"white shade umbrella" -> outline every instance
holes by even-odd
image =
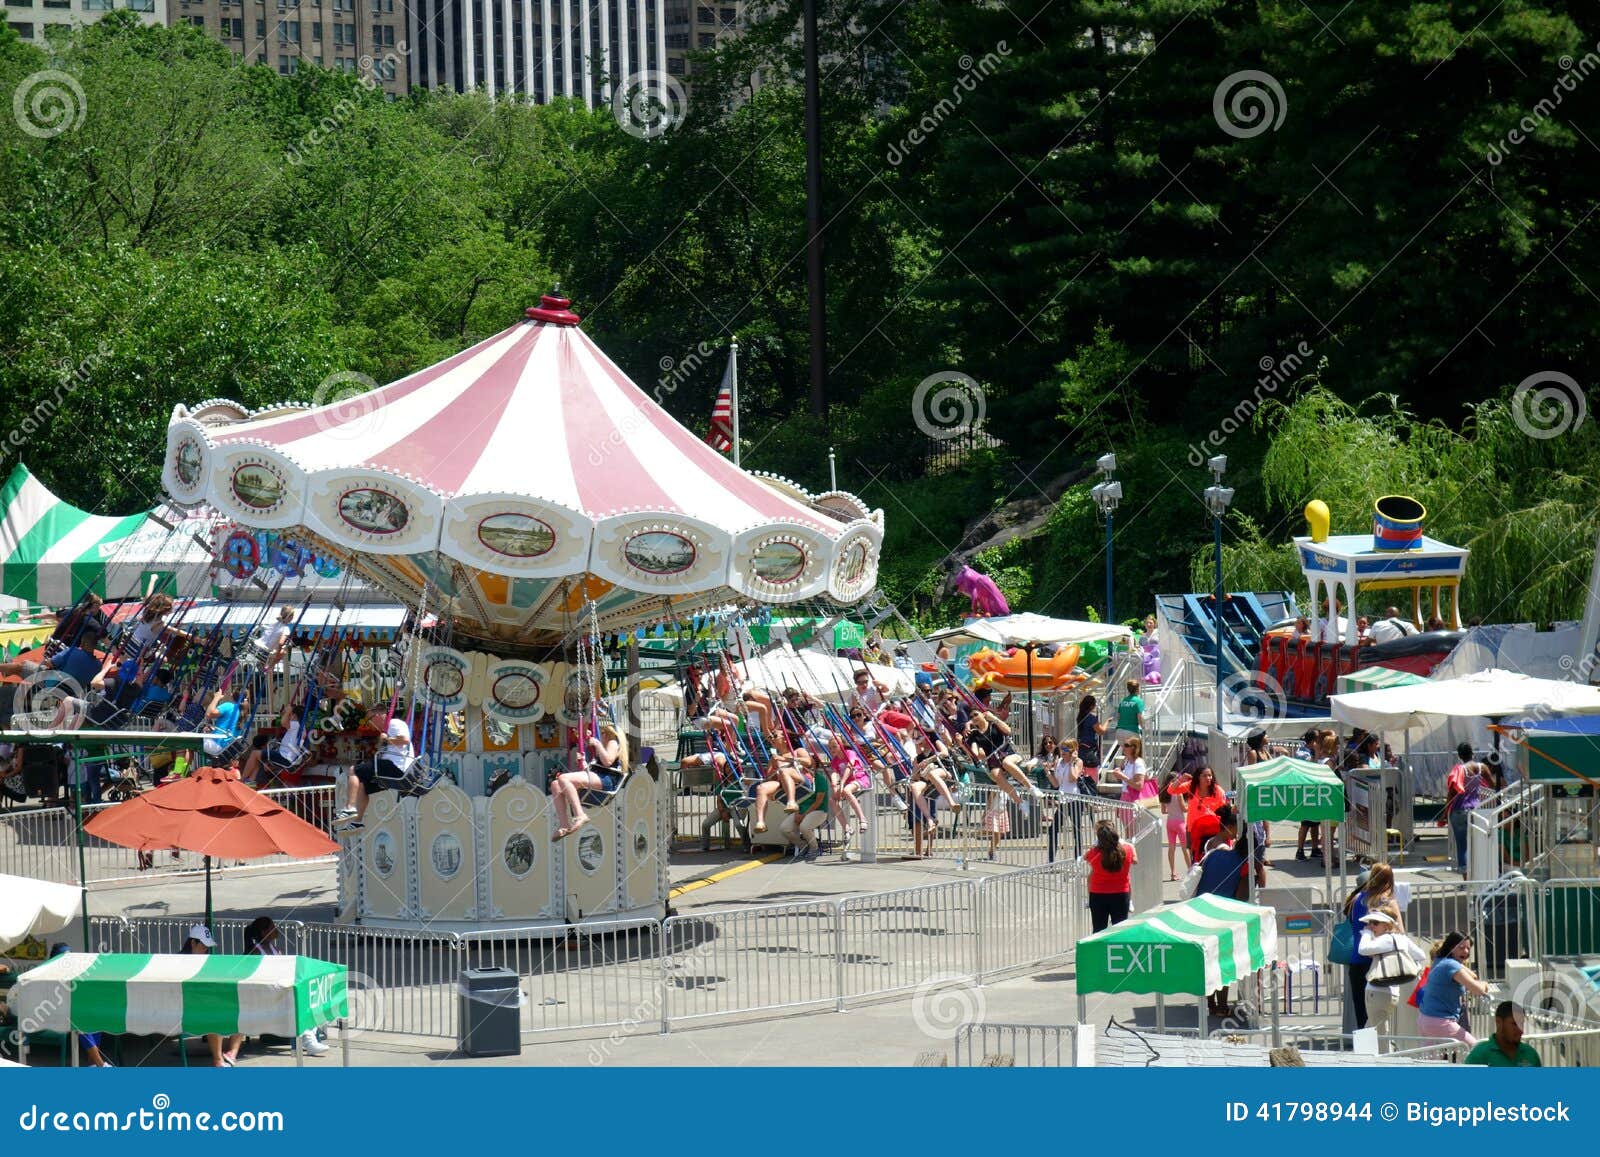
[[[782,649],[734,665],[744,685],[762,687],[775,694],[787,687],[794,687],[824,701],[840,702],[854,690],[854,674],[865,666],[875,681],[885,684],[892,695],[909,695],[915,690],[913,673],[892,667],[843,658],[809,650],[798,651]]]
[[[1036,645],[1067,645],[1101,641],[1132,640],[1132,630],[1122,625],[1053,618],[1029,612],[976,620],[961,626],[942,629],[927,636],[930,641],[946,639],[969,639],[1006,647]]]
[[[1330,713],[1335,720],[1373,733],[1428,728],[1447,718],[1497,718],[1507,716],[1585,714],[1600,713],[1600,689],[1565,680],[1542,679],[1499,669],[1489,669],[1453,679],[1331,696]]]
[[[12,875],[0,875],[0,951],[4,951],[32,936],[46,936],[65,928],[80,912],[81,891],[77,886],[44,881]]]

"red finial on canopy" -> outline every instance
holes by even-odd
[[[570,309],[571,300],[554,294],[546,294],[541,296],[541,302],[539,306],[529,308],[525,311],[528,318],[544,323],[566,326],[577,326],[582,319]]]

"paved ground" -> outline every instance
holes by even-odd
[[[518,1058],[474,1060],[458,1056],[445,1040],[373,1034],[352,1041],[352,1065],[424,1065],[447,1059],[463,1064],[576,1065],[772,1065],[797,1064],[907,1065],[928,1049],[948,1052],[955,1025],[968,1020],[1059,1025],[1077,1019],[1072,969],[1066,967],[978,988],[955,988],[837,1012],[818,1011],[689,1029],[679,1028],[664,1036],[647,1029],[629,1035],[593,1030],[579,1039],[529,1041]],[[882,891],[967,878],[1000,870],[983,862],[963,870],[952,861],[885,861],[870,865],[838,862],[833,856],[815,863],[756,863],[737,851],[674,855],[671,874],[676,887],[714,876],[715,882],[685,891],[673,901],[678,912],[838,897],[851,892]],[[217,916],[244,919],[265,912],[279,919],[331,921],[335,895],[333,867],[326,865],[245,870],[220,873],[213,882]],[[204,911],[204,887],[198,878],[99,886],[89,896],[94,915],[188,918]],[[1322,888],[1321,865],[1292,859],[1293,831],[1281,824],[1270,856],[1269,885],[1272,890]],[[1156,1011],[1149,997],[1097,1000],[1091,1007],[1091,1020],[1102,1025],[1111,1016],[1153,1026]],[[150,1042],[155,1051],[144,1058],[132,1047],[125,1060],[159,1065],[179,1063],[174,1044]],[[293,1064],[292,1057],[282,1048],[245,1054],[244,1066]],[[1402,877],[1421,880],[1457,878],[1441,863],[1402,871]],[[1168,1008],[1168,1026],[1194,1026],[1193,1003]],[[1446,844],[1426,832],[1423,852],[1442,858]],[[308,1064],[338,1064],[337,1037],[333,1053]],[[62,935],[76,946],[80,935],[75,927]],[[193,1042],[194,1058],[203,1065],[200,1042]],[[1167,899],[1176,899],[1176,884],[1166,885]]]

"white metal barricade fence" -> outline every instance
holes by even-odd
[[[954,1042],[954,1067],[977,1067],[990,1057],[1005,1058],[1008,1064],[1017,1067],[1073,1067],[1076,1034],[1079,1026],[971,1023],[958,1026]]]
[[[462,968],[506,967],[518,975],[526,998],[521,1027],[525,1035],[582,1028],[652,1026],[659,1020],[661,1002],[659,949],[662,927],[659,921],[634,919],[570,925],[557,929],[530,929],[460,934],[457,943]]]
[[[278,949],[345,965],[350,971],[351,1031],[451,1038],[458,1031],[457,986],[462,969],[499,965],[515,971],[527,999],[521,1025],[525,1036],[591,1030],[668,1031],[675,1025],[809,1008],[826,1011],[909,991],[966,985],[1067,959],[1086,927],[1086,870],[1081,863],[1062,863],[999,875],[835,900],[704,911],[662,920],[634,920],[471,933],[394,930],[280,920]],[[129,919],[97,916],[90,923],[91,941],[99,951],[178,952],[195,920],[191,918]],[[212,924],[221,952],[243,951],[245,920],[227,919]]]
[[[657,968],[660,991],[658,1018],[663,1033],[675,1022],[811,1006],[838,1006],[840,954],[838,943],[839,920],[836,900],[808,903],[776,904],[731,911],[709,911],[669,918],[663,925],[661,958]]]
[[[83,875],[80,879],[77,839],[77,818],[72,808],[48,808],[0,812],[0,873],[71,884],[159,878],[176,873],[201,871],[204,858],[191,852],[154,851],[148,854],[148,867],[140,867],[140,853],[85,835],[83,853]],[[333,785],[310,787],[270,789],[261,793],[313,825],[327,830],[333,813]],[[95,804],[81,809],[84,822],[115,804]],[[224,870],[235,866],[234,862],[214,861],[213,870]],[[256,867],[265,862],[286,863],[293,862],[281,857],[268,861],[251,861]],[[305,862],[332,862],[329,857]]]

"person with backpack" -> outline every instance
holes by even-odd
[[[1347,972],[1347,1019],[1351,1031],[1367,1027],[1368,1015],[1365,997],[1370,959],[1358,951],[1366,914],[1373,910],[1396,902],[1393,869],[1386,863],[1380,862],[1372,865],[1363,884],[1348,896],[1342,906],[1347,938],[1350,950],[1346,959],[1333,961],[1345,965]]]
[[[1447,777],[1447,798],[1445,808],[1445,820],[1449,827],[1454,845],[1457,870],[1466,875],[1467,837],[1470,813],[1479,807],[1488,793],[1489,777],[1483,764],[1473,760],[1473,751],[1470,744],[1464,742],[1457,747],[1458,761],[1450,770]]]

